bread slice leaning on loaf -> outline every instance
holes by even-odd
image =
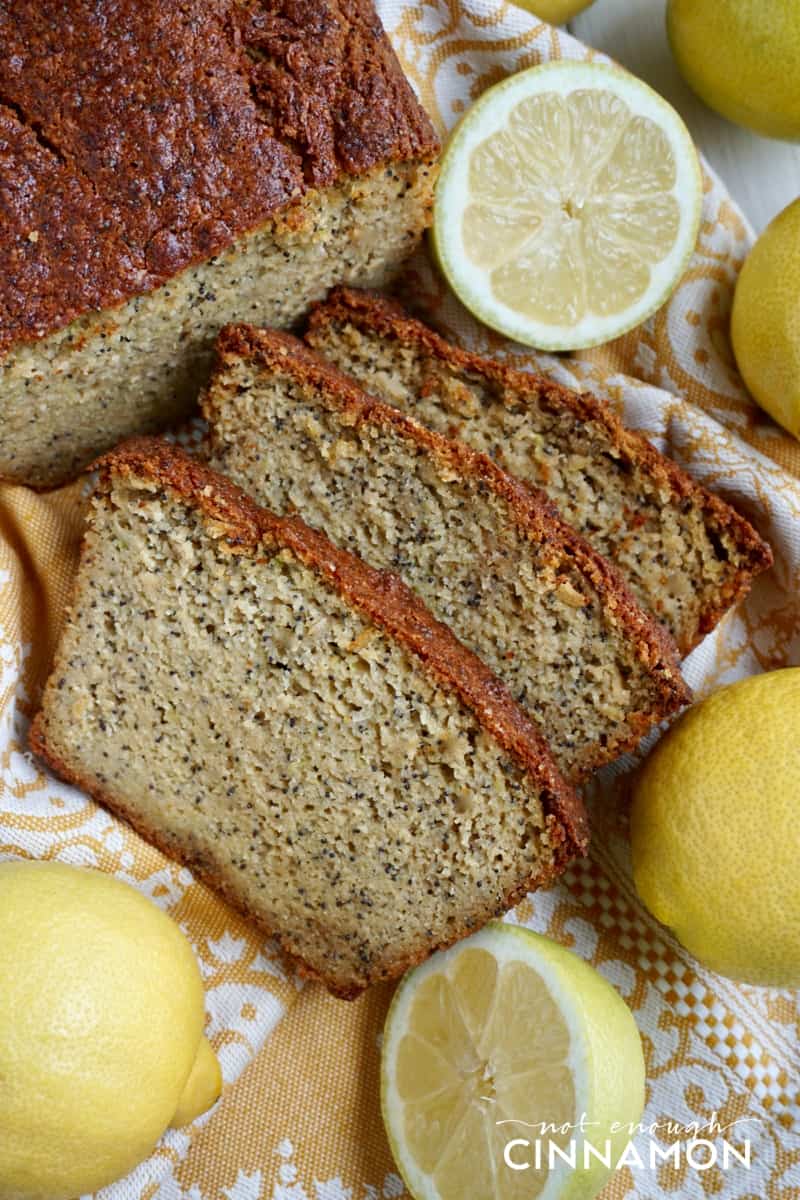
[[[435,429],[466,441],[522,480],[545,491],[566,518],[599,552],[614,562],[639,602],[668,628],[682,654],[687,654],[749,588],[754,577],[771,566],[772,553],[741,513],[699,485],[639,434],[624,427],[611,408],[589,393],[576,393],[542,376],[524,372],[453,346],[390,300],[368,292],[339,287],[312,314],[306,334],[307,343],[361,383],[362,387]]]
[[[376,980],[390,978],[506,910],[531,888],[549,883],[587,843],[587,826],[581,802],[559,773],[547,745],[494,675],[393,575],[375,571],[295,518],[281,519],[256,506],[237,487],[164,442],[141,438],[103,459],[68,619],[31,736],[32,747],[54,770],[128,819],[142,834],[198,873],[278,939],[286,952],[337,994],[349,998]]]
[[[689,699],[670,640],[639,608],[612,567],[562,521],[547,499],[516,481],[485,456],[429,430],[401,412],[375,400],[288,335],[238,326],[225,328],[219,339],[217,367],[200,405],[209,423],[211,462],[274,512],[297,511],[305,520],[376,567],[397,571],[441,620],[507,683],[515,699],[545,732],[561,769],[574,781],[633,746],[652,726]]]

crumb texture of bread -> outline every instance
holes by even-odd
[[[428,164],[401,164],[376,170],[372,175],[308,194],[292,213],[292,223],[279,219],[239,239],[235,246],[207,261],[188,268],[158,289],[130,300],[117,310],[88,314],[42,341],[20,343],[0,359],[0,477],[39,487],[53,486],[77,474],[92,458],[135,433],[153,433],[186,418],[195,406],[198,389],[208,375],[216,333],[227,320],[245,320],[281,326],[291,325],[339,279],[384,284],[417,243],[428,220],[433,171]]]
[[[566,518],[597,550],[616,564],[638,601],[664,624],[683,654],[688,653],[748,589],[754,576],[771,566],[771,552],[743,516],[697,484],[639,435],[625,429],[608,407],[590,395],[574,393],[540,376],[524,374],[456,348],[381,296],[340,288],[313,312],[305,339],[314,347],[371,392],[437,430],[462,438],[519,478],[545,491]]]
[[[226,320],[248,319],[288,325],[336,281],[383,283],[414,248],[429,220],[438,142],[402,71],[369,0],[187,0],[177,5],[148,0],[75,0],[71,3],[21,1],[0,7],[0,188],[3,218],[0,247],[0,476],[42,487],[59,483],[131,430],[146,431],[185,415],[214,333]]]
[[[286,951],[339,995],[354,995],[373,980],[388,978],[503,911],[523,892],[554,877],[585,843],[585,820],[578,799],[560,778],[545,745],[488,671],[441,629],[399,583],[384,611],[401,610],[394,635],[345,598],[348,586],[363,608],[384,580],[297,523],[283,526],[172,449],[154,451],[170,469],[153,472],[148,448],[122,470],[110,467],[93,505],[73,603],[31,743],[58,771],[110,805],[171,854],[186,863],[278,938]],[[485,711],[498,713],[498,737],[461,696],[469,677],[486,693]],[[431,646],[432,667],[399,629],[405,625]],[[519,754],[500,743],[518,739]]]
[[[396,410],[374,401],[288,336],[246,327],[227,327],[220,336],[218,366],[200,404],[210,427],[210,462],[274,512],[293,512],[377,568],[398,572],[435,614],[506,683],[515,699],[545,732],[562,771],[575,780],[631,747],[653,725],[688,699],[669,643],[627,595],[612,570],[560,521],[548,503],[506,476],[485,457],[425,429]]]

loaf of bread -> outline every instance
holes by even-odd
[[[663,623],[686,655],[750,587],[753,577],[771,565],[771,552],[743,516],[688,477],[675,463],[658,453],[644,437],[625,428],[610,408],[587,393],[578,394],[539,376],[520,372],[456,348],[381,296],[340,288],[313,312],[306,336],[309,343],[373,393],[412,414],[433,429],[464,439],[522,480],[544,489],[567,519],[602,554],[614,561],[640,603]]]
[[[289,325],[336,281],[381,283],[414,248],[429,218],[438,142],[400,69],[369,0],[69,0],[16,0],[0,6],[0,477],[36,486],[56,485],[127,434],[160,429],[188,413],[207,368],[213,337],[229,319]]]
[[[200,406],[210,426],[210,462],[274,512],[293,511],[377,568],[396,570],[437,616],[508,685],[515,699],[544,731],[562,770],[574,781],[628,749],[653,725],[689,698],[668,638],[637,606],[612,567],[561,521],[549,501],[509,477],[487,457],[427,429],[403,413],[366,396],[359,387],[287,334],[239,326],[224,328],[218,342],[217,364]]]
[[[388,978],[501,913],[530,889],[553,879],[586,844],[585,814],[578,798],[560,776],[546,744],[493,674],[455,639],[395,576],[374,571],[296,519],[281,520],[251,503],[239,489],[164,442],[142,438],[105,458],[85,540],[72,605],[31,739],[33,747],[56,771],[130,820],[149,839],[182,861],[278,938],[286,951],[339,995],[351,996],[375,980]]]

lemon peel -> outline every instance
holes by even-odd
[[[174,1119],[191,1120],[204,1101],[215,1100],[217,1078],[203,1040],[204,988],[191,945],[173,920],[137,890],[108,875],[55,862],[0,862],[0,1079],[4,1080],[0,1120],[0,1195],[22,1200],[67,1200],[113,1183],[145,1158]]]
[[[795,803],[800,786],[800,746],[796,734],[800,719],[800,667],[761,674],[728,686],[688,710],[663,738],[642,768],[635,785],[631,821],[633,873],[638,893],[653,915],[672,928],[681,943],[706,966],[719,973],[747,983],[780,987],[800,987],[800,834]]]
[[[741,271],[735,291],[731,325],[731,338],[735,356],[741,375],[755,400],[769,415],[795,437],[800,437],[800,299],[796,283],[800,270],[800,201],[795,201],[774,219],[755,244]]]

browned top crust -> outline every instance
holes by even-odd
[[[116,0],[0,0],[0,353],[15,341],[38,339],[87,311],[105,308],[160,285],[184,267],[208,258],[312,189],[401,160],[433,158],[438,150],[436,135],[407,82],[369,0]]]
[[[507,688],[478,657],[461,644],[448,627],[435,620],[419,598],[393,572],[377,571],[295,517],[279,517],[255,504],[240,488],[173,445],[157,438],[136,438],[127,442],[99,460],[100,489],[107,489],[112,477],[149,480],[173,492],[202,513],[212,531],[224,537],[234,552],[252,555],[289,550],[344,599],[346,603],[407,648],[448,691],[455,692],[492,736],[530,775],[541,796],[558,868],[587,848],[589,823],[580,797],[561,775],[544,738],[515,702]]]
[[[638,605],[615,566],[592,548],[560,515],[555,505],[540,491],[511,476],[486,455],[429,429],[407,414],[363,392],[354,381],[289,334],[242,324],[224,326],[217,338],[216,351],[219,362],[243,356],[321,388],[347,415],[354,425],[365,423],[388,427],[426,450],[436,459],[463,477],[478,479],[507,503],[514,519],[530,540],[552,547],[555,558],[569,557],[597,591],[607,609],[612,610],[628,636],[633,652],[654,676],[660,691],[659,718],[666,717],[690,701],[691,694],[681,675],[676,648],[668,633]],[[213,396],[207,392],[201,399],[201,409],[211,424],[213,437]],[[644,730],[639,730],[631,740],[633,746]],[[616,751],[620,753],[629,746],[619,746]],[[650,713],[647,727],[653,724]]]
[[[772,551],[746,519],[730,505],[698,484],[671,459],[659,453],[643,435],[625,427],[611,408],[589,392],[576,392],[537,374],[519,371],[493,359],[482,357],[451,344],[426,325],[410,316],[399,304],[377,293],[344,287],[335,287],[325,301],[314,306],[308,322],[309,335],[333,322],[349,322],[369,328],[402,344],[422,348],[432,356],[461,370],[479,373],[501,387],[513,388],[516,393],[533,397],[545,408],[569,414],[580,422],[592,422],[602,427],[619,452],[621,461],[643,470],[661,487],[666,488],[676,502],[691,500],[702,508],[709,523],[725,529],[734,536],[749,577],[770,568],[773,561]],[[699,633],[709,632],[734,597],[728,597],[719,610],[708,614]],[[682,650],[687,653],[692,646],[683,646]]]

